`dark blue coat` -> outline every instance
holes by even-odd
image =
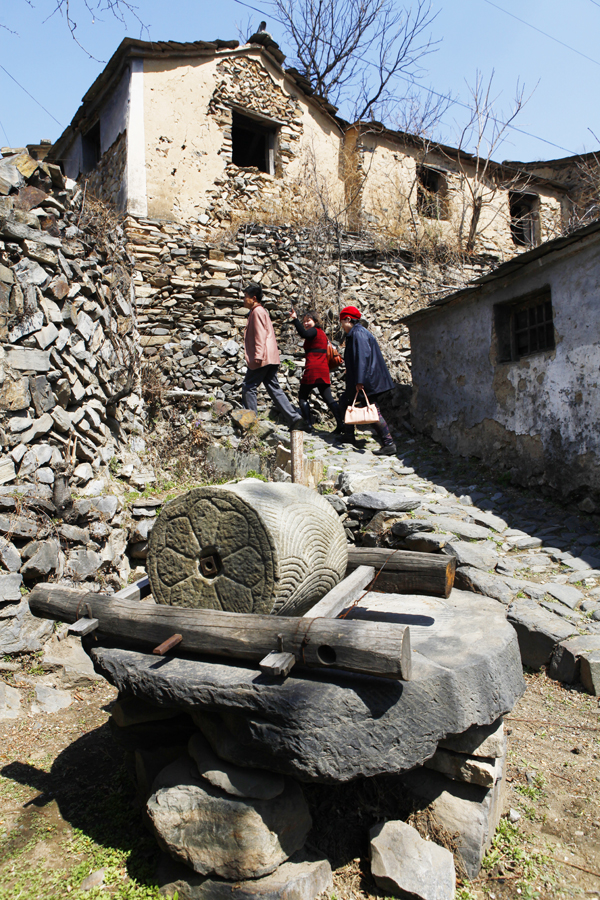
[[[353,327],[347,336],[344,356],[346,369],[346,391],[353,394],[357,384],[363,384],[368,395],[377,394],[393,389],[393,383],[375,336],[358,322]]]

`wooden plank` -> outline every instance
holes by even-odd
[[[305,484],[304,471],[304,457],[303,452],[304,432],[300,430],[291,430],[291,472],[292,482],[299,484]]]
[[[37,586],[28,597],[31,612],[35,615],[69,623],[77,619],[77,608],[84,604],[89,605],[93,615],[99,622],[98,632],[118,642],[151,650],[176,632],[183,636],[178,648],[185,653],[214,655],[233,660],[251,660],[258,663],[274,649],[283,647],[294,656],[296,663],[310,667],[330,667],[377,676],[408,680],[410,676],[410,639],[408,626],[398,624],[321,618],[296,618],[279,616],[243,614],[140,603],[92,593]]]
[[[68,633],[81,637],[85,636],[98,628],[98,620],[94,618],[80,618],[68,627]]]
[[[356,600],[375,576],[375,569],[371,566],[359,566],[330,591],[314,606],[304,614],[304,618],[313,618],[322,617],[335,618],[348,606]]]
[[[347,575],[362,565],[373,566],[377,573],[385,565],[375,582],[374,590],[378,592],[407,593],[416,593],[448,597],[453,587],[456,568],[456,559],[445,555],[379,548],[356,548],[348,550],[348,560]]]
[[[278,676],[287,676],[296,662],[295,656],[291,653],[285,652],[273,651],[260,661],[259,668],[263,673]]]

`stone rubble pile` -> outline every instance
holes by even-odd
[[[138,454],[144,449],[144,412],[141,397],[135,390],[139,355],[131,297],[130,263],[123,248],[122,231],[74,182],[65,182],[58,167],[34,160],[25,152],[6,152],[0,163],[0,442],[0,654],[36,651],[52,632],[52,624],[31,617],[22,591],[39,580],[86,584],[92,589],[118,590],[127,580],[131,569],[126,552],[128,540],[121,497],[111,493],[111,468],[117,461],[132,487],[143,487],[154,478]]]

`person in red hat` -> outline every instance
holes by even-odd
[[[382,395],[393,389],[393,383],[375,336],[360,323],[361,313],[355,306],[348,306],[340,311],[341,326],[346,335],[346,343],[344,357],[346,369],[346,388],[340,400],[340,407],[342,414],[354,400],[357,391],[364,390],[370,402],[376,405],[380,420],[373,426],[381,441],[381,447],[375,451],[375,455],[387,456],[395,454],[397,449],[387,424],[381,413],[378,401]],[[353,427],[344,425],[344,431],[349,438],[353,440]]]

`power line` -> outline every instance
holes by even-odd
[[[532,29],[568,49],[587,60],[592,62],[600,67],[600,61],[590,57],[573,47],[524,20],[515,15],[502,7],[499,6],[491,0],[485,0],[485,2]]]
[[[7,143],[8,146],[12,145],[11,144],[3,124],[1,120],[0,121],[0,127],[2,130],[6,139]]]
[[[395,77],[400,79],[443,100],[447,100],[469,111],[473,111],[469,105],[454,98],[450,95],[445,95],[425,86],[420,84],[416,81],[404,76],[396,74]],[[539,141],[569,154],[575,155],[575,151],[571,150],[539,136],[524,130],[516,126],[509,124],[508,128],[521,134]],[[269,15],[265,11],[255,7],[241,0],[235,0],[233,1],[268,18]],[[368,65],[377,68],[375,64],[363,57],[359,57]],[[285,27],[285,23],[274,15],[270,17]],[[500,125],[506,124],[490,115],[491,120]]]
[[[591,2],[595,5],[600,8],[600,3],[597,2],[597,0],[591,0]]]
[[[64,128],[61,122],[56,119],[29,91],[25,88],[8,72],[4,66],[0,64],[0,69],[2,69],[8,76],[13,81],[45,112],[60,126],[58,127]]]

